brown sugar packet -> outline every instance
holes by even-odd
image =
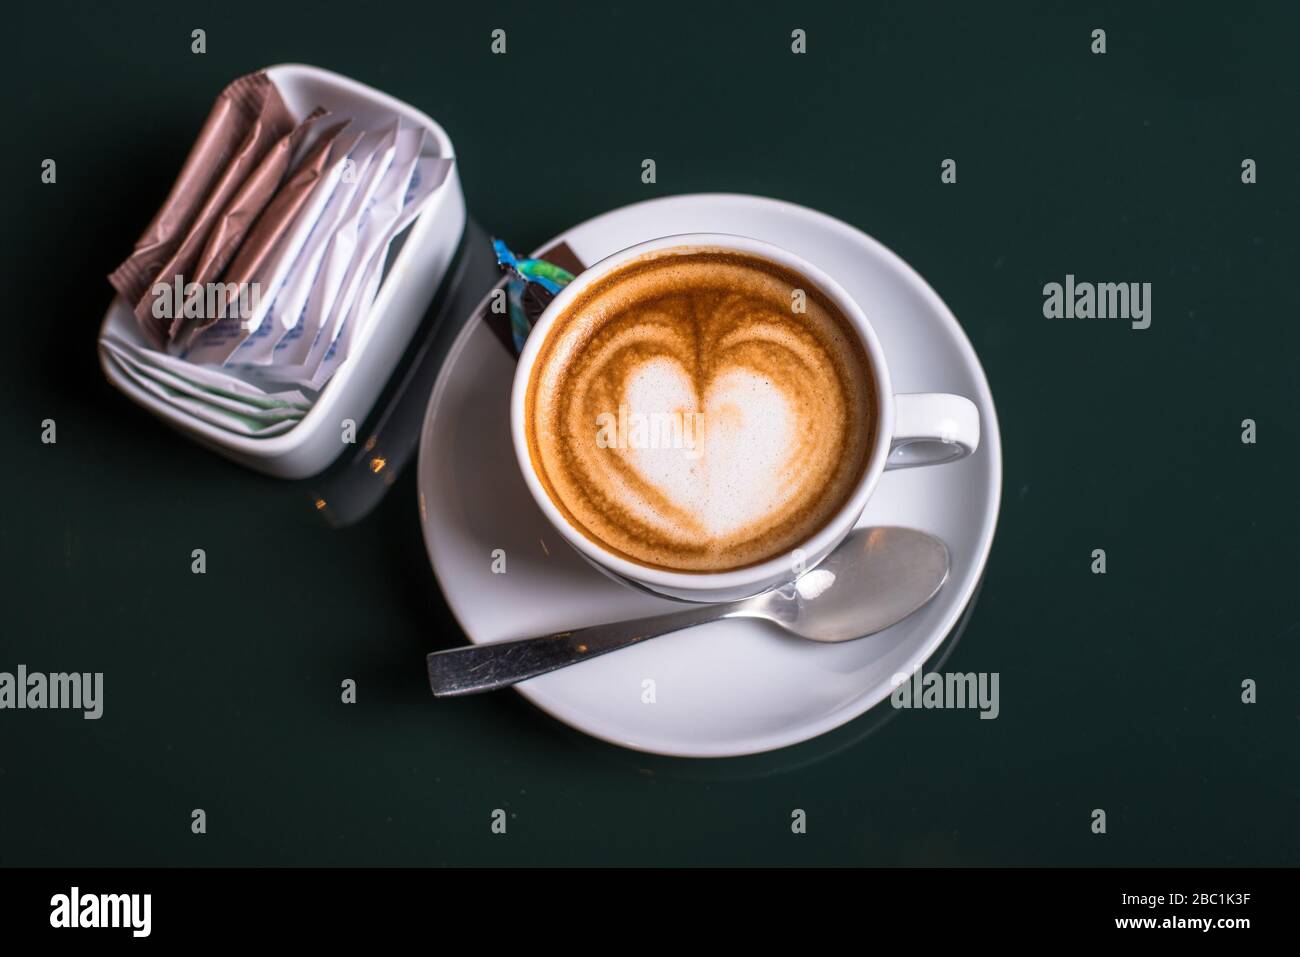
[[[155,285],[161,283],[170,289],[176,276],[187,278],[205,244],[218,216],[239,188],[277,140],[293,129],[294,122],[278,93],[266,98],[258,115],[208,193],[194,221],[178,246],[159,271],[135,306],[135,317],[157,343],[168,329],[169,319],[154,316],[155,297],[153,290]]]
[[[222,278],[226,291],[226,303],[228,307],[235,298],[241,285],[257,279],[283,236],[296,219],[305,202],[324,174],[333,142],[350,121],[346,120],[330,127],[321,134],[295,169],[284,182],[251,228]],[[210,316],[192,334],[196,334],[212,324],[213,320]]]
[[[272,199],[303,140],[317,121],[328,113],[322,108],[317,108],[291,131],[274,144],[227,205],[216,222],[195,268],[192,281],[200,286],[195,296],[204,296],[203,287],[219,279],[258,216]],[[173,339],[184,321],[180,316],[172,321],[169,334]],[[200,329],[208,327],[220,317],[204,317],[200,321]],[[181,310],[181,317],[192,311],[188,305]]]
[[[219,94],[167,197],[137,242],[131,255],[107,278],[128,303],[138,303],[161,267],[174,250],[193,221],[211,185],[241,142],[269,99],[281,99],[275,86],[263,71],[237,78]]]

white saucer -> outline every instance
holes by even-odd
[[[880,243],[835,218],[792,204],[747,195],[705,194],[656,199],[612,211],[566,231],[542,249],[564,242],[586,265],[643,240],[676,233],[725,231],[767,240],[806,258],[834,276],[863,307],[883,346],[896,392],[946,391],[969,396],[981,409],[982,441],[976,454],[956,464],[884,473],[860,524],[912,526],[940,536],[950,547],[953,565],[949,582],[930,604],[905,621],[873,637],[838,645],[822,645],[781,636],[759,621],[728,620],[697,627],[531,680],[517,687],[535,705],[578,730],[624,747],[691,758],[753,754],[798,743],[836,728],[889,697],[892,675],[915,671],[935,652],[960,616],[979,582],[993,539],[1001,491],[1001,441],[991,393],[973,347],[947,307],[917,273]],[[422,430],[418,470],[421,521],[433,568],[449,606],[471,642],[491,642],[654,613],[681,606],[617,584],[592,568],[551,529],[528,494],[511,449],[508,406],[515,357],[476,314],[454,341],[432,394]],[[506,574],[493,574],[495,549],[505,551]],[[645,702],[647,681],[653,681],[654,703]]]

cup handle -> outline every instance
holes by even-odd
[[[889,457],[884,468],[888,470],[953,462],[972,454],[978,447],[980,436],[979,410],[972,401],[962,396],[938,393],[917,393],[895,395],[895,422]]]

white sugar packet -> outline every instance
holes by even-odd
[[[228,392],[199,385],[140,359],[130,352],[105,341],[101,346],[133,379],[138,380],[143,377],[193,401],[204,403],[214,409],[266,423],[283,420],[297,420],[302,418],[311,407],[300,404],[269,400],[260,395],[250,399],[243,399]]]
[[[301,420],[307,413],[287,407],[267,409],[246,405],[206,393],[191,384],[146,365],[132,365],[116,356],[119,360],[119,366],[123,368],[138,382],[145,380],[169,390],[174,396],[199,404],[207,413],[232,416],[241,421],[255,423],[260,428],[282,422],[296,422]]]
[[[241,402],[254,409],[272,409],[287,407],[303,412],[309,410],[312,403],[302,392],[296,390],[264,389],[218,367],[193,365],[184,360],[109,334],[100,340],[102,346],[132,365],[143,364],[167,373],[187,382],[206,393]]]
[[[335,317],[353,301],[369,254],[379,237],[377,231],[392,217],[400,214],[400,197],[417,159],[423,131],[398,128],[393,158],[364,207],[352,221],[355,230],[336,237],[331,250],[347,250],[346,261],[339,260],[343,265],[336,294],[331,298],[313,289],[304,326],[305,333],[293,350],[283,350],[275,355],[273,365],[264,371],[268,378],[307,387],[337,332]],[[310,342],[306,337],[314,329]]]
[[[263,421],[256,417],[227,411],[183,394],[145,375],[136,367],[121,360],[117,353],[109,352],[110,360],[130,379],[139,387],[172,406],[190,414],[199,420],[238,434],[253,437],[268,437],[285,433],[298,424],[298,418]]]
[[[389,248],[393,240],[412,223],[422,210],[428,199],[445,178],[451,166],[451,160],[429,157],[420,159],[409,182],[402,210],[397,220],[388,226],[378,247],[367,264],[360,283],[360,291],[355,299],[336,336],[307,385],[310,389],[321,390],[347,357],[352,343],[368,323],[372,306],[378,292]]]
[[[324,334],[313,347],[313,351],[320,350],[321,355],[335,339],[358,294],[368,263],[387,236],[392,225],[401,217],[408,187],[418,161],[425,136],[424,129],[411,128],[398,130],[395,154],[391,165],[365,212],[359,225],[357,245],[339,294],[335,301],[323,330]],[[308,365],[313,361],[309,355]]]
[[[315,390],[321,389],[346,357],[352,340],[365,323],[382,279],[383,269],[391,243],[421,213],[429,198],[445,180],[454,161],[449,158],[422,155],[425,137],[423,130],[409,130],[399,155],[390,171],[390,180],[380,191],[365,223],[358,256],[349,275],[347,289],[339,302],[339,311],[327,329],[322,329],[305,361],[297,364],[277,363],[266,372],[273,381],[295,384]]]
[[[362,149],[370,154],[355,190],[329,231],[320,236],[321,245],[314,270],[310,261],[303,263],[303,268],[293,281],[306,284],[295,286],[283,307],[286,315],[297,317],[272,353],[272,362],[276,364],[301,362],[308,354],[341,289],[354,254],[363,217],[391,164],[395,153],[398,124],[394,122],[384,130],[367,134]],[[297,310],[298,297],[303,297],[303,306]]]

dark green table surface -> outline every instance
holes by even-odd
[[[587,16],[549,4],[217,4],[125,8],[41,2],[15,8],[5,42],[3,463],[0,535],[5,601],[0,670],[104,671],[105,716],[96,723],[73,712],[0,711],[0,864],[216,864],[1300,864],[1300,628],[1297,624],[1297,258],[1299,17],[1293,4],[1121,4],[1087,13],[1052,4],[635,5]],[[432,114],[454,139],[469,209],[484,226],[525,249],[594,214],[655,195],[718,190],[766,194],[824,210],[875,235],[920,270],[962,321],[987,369],[1000,417],[1006,467],[1000,524],[975,616],[944,668],[1001,673],[1001,717],[989,722],[962,711],[903,713],[877,728],[871,715],[823,740],[762,757],[704,763],[643,756],[592,741],[542,716],[513,693],[435,703],[424,682],[423,653],[463,641],[427,568],[410,468],[364,524],[334,532],[307,507],[304,487],[243,471],[173,434],[112,389],[99,372],[93,340],[111,291],[104,279],[158,205],[216,91],[236,74],[290,60],[322,65],[378,87]],[[1153,283],[1153,325],[1044,319],[1042,286],[1065,277]],[[508,30],[508,55],[490,55],[489,32]],[[940,184],[940,162],[958,159],[958,184]],[[490,833],[492,809],[509,810],[508,834]],[[791,834],[790,809],[808,811],[808,834]],[[191,834],[190,809],[206,809],[208,834]],[[791,29],[808,31],[808,54],[790,53]],[[190,574],[190,551],[207,550],[208,574]],[[340,681],[357,680],[358,704],[340,703]],[[191,29],[207,30],[207,54],[190,53]],[[42,159],[57,159],[57,184],[40,183]],[[658,183],[641,183],[642,158],[657,159]],[[1106,835],[1090,832],[1092,808],[1108,811]],[[1242,419],[1258,421],[1258,444],[1241,443]],[[1256,159],[1259,183],[1242,185],[1241,161]],[[1089,53],[1095,27],[1107,30],[1107,54]],[[1107,549],[1108,574],[1089,572],[1096,547]],[[57,421],[57,444],[39,441],[45,418]],[[1258,682],[1258,703],[1241,703],[1246,678]]]

